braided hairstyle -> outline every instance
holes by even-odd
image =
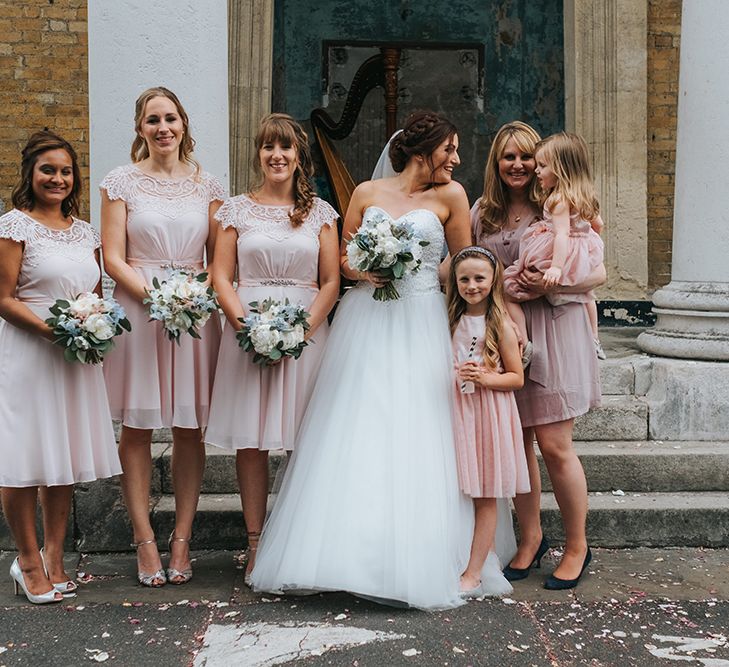
[[[411,113],[406,120],[402,131],[393,138],[390,145],[389,156],[394,170],[399,173],[403,171],[409,161],[414,156],[419,155],[426,158],[431,168],[431,182],[439,165],[433,165],[432,155],[438,146],[446,140],[453,137],[457,132],[456,127],[445,117],[432,111],[422,110]]]
[[[263,175],[259,155],[260,150],[265,144],[278,143],[285,147],[295,147],[297,155],[297,163],[294,175],[294,208],[289,214],[292,226],[296,227],[302,224],[312,209],[314,202],[315,192],[312,182],[314,170],[309,144],[308,137],[301,125],[286,113],[273,113],[264,117],[261,122],[255,140],[255,154],[253,158],[253,170],[261,181],[256,189],[260,188],[263,181]]]
[[[82,185],[82,180],[77,155],[70,143],[54,132],[45,129],[32,134],[22,152],[20,180],[12,191],[12,202],[14,207],[18,209],[32,211],[35,205],[35,197],[32,185],[33,171],[40,156],[47,151],[61,149],[66,151],[70,157],[72,162],[73,183],[70,194],[63,201],[61,205],[62,214],[66,217],[78,215],[79,207],[79,201]]]

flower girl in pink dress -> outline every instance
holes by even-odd
[[[522,301],[540,296],[523,288],[520,281],[523,270],[540,270],[544,275],[544,287],[550,288],[556,285],[564,286],[565,290],[545,294],[547,299],[554,307],[571,302],[584,302],[588,310],[597,356],[604,360],[605,355],[598,337],[597,309],[593,292],[574,292],[569,288],[580,284],[603,262],[604,244],[599,235],[603,227],[590,170],[587,146],[581,136],[563,132],[548,137],[537,144],[535,154],[537,165],[535,170],[542,194],[543,220],[533,225],[521,239],[519,258],[514,264],[506,268],[504,287],[508,298],[507,309],[526,339],[526,326],[521,308],[509,300]]]
[[[469,562],[461,577],[461,593],[464,598],[482,595],[481,574],[485,562],[493,546],[497,521],[497,498],[510,498],[519,493],[529,492],[530,485],[522,432],[514,391],[523,386],[524,378],[517,337],[505,314],[501,265],[490,251],[473,245],[458,252],[452,260],[447,287],[449,320],[454,358],[458,372],[455,382],[455,436],[459,481],[462,491],[473,498],[475,509],[475,524]]]

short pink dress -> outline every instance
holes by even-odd
[[[57,486],[91,481],[121,473],[101,366],[65,361],[62,348],[39,336],[0,319],[0,487]],[[94,290],[102,275],[94,253],[100,245],[98,233],[86,222],[75,219],[67,230],[54,230],[15,209],[0,217],[0,238],[12,240],[23,245],[23,254],[15,297],[43,320],[51,316],[49,309],[59,298],[74,298],[82,292]]]
[[[159,322],[150,322],[147,307],[117,288],[113,295],[125,309],[133,328],[131,333],[123,337],[104,363],[104,369],[112,415],[126,426],[141,429],[168,427],[199,428],[207,424],[211,394],[221,332],[220,318],[211,317],[201,331],[200,341],[182,333],[179,345],[169,340]],[[150,287],[154,276],[163,281],[172,267],[190,268],[198,273],[204,270],[205,247],[209,231],[209,204],[226,196],[218,180],[205,172],[178,180],[158,179],[143,172],[134,164],[113,169],[100,184],[111,200],[122,199],[127,206],[127,262]]]
[[[533,223],[526,231],[521,238],[519,256],[517,261],[505,269],[504,278],[504,286],[507,293],[519,299],[528,298],[530,293],[524,291],[517,282],[520,273],[526,268],[535,268],[543,272],[551,266],[553,254],[554,232],[551,214],[544,207],[543,220]],[[560,284],[570,286],[582,283],[603,262],[604,254],[604,245],[602,239],[591,227],[589,222],[580,217],[579,213],[573,212],[570,216],[570,227],[568,251],[562,271]],[[593,291],[573,294],[556,292],[546,295],[547,300],[554,306],[572,302],[585,303],[595,299]]]
[[[568,303],[554,307],[544,298],[539,297],[520,303],[526,319],[528,335],[534,346],[532,360],[525,373],[525,386],[515,394],[523,428],[559,422],[584,414],[601,403],[601,392],[599,370],[587,309],[581,303]],[[517,261],[521,237],[526,234],[532,221],[526,217],[515,230],[485,235],[480,231],[478,202],[470,209],[474,243],[492,251],[505,267]]]
[[[456,375],[454,386],[455,396],[455,439],[459,481],[463,493],[475,498],[510,498],[519,493],[529,493],[530,486],[521,425],[514,392],[493,390],[476,386],[472,393],[463,393],[461,389],[462,383]],[[452,337],[452,346],[455,364],[460,365],[470,357],[477,361],[483,360],[480,352],[483,348],[485,331],[484,317],[463,315],[460,320]]]
[[[287,358],[275,366],[265,367],[252,363],[253,355],[239,347],[233,328],[226,323],[221,344],[209,423],[205,438],[206,442],[227,449],[293,450],[297,431],[307,405],[321,361],[329,328],[326,321],[319,327],[298,359]],[[318,294],[319,235],[323,226],[336,224],[338,215],[328,203],[316,198],[312,209],[302,225],[293,227],[288,216],[291,207],[262,205],[241,194],[226,201],[216,215],[223,229],[234,227],[237,232],[238,297],[246,311],[250,302],[270,298],[298,303],[308,308]]]

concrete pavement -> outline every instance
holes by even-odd
[[[517,583],[510,599],[477,601],[448,612],[429,613],[383,606],[339,592],[298,598],[256,595],[243,586],[241,570],[235,568],[232,552],[196,552],[193,581],[184,586],[150,590],[135,584],[133,554],[68,554],[68,570],[75,573],[81,583],[79,596],[49,607],[32,607],[21,597],[13,597],[10,578],[0,578],[0,665],[87,665],[92,664],[219,667],[231,665],[262,666],[285,664],[374,666],[389,665],[428,665],[541,666],[582,665],[603,666],[687,664],[729,667],[729,550],[674,549],[595,550],[595,559],[581,585],[573,592],[561,593],[542,590],[543,576],[551,571],[558,553],[552,551],[543,572],[535,571],[527,580]],[[14,554],[0,553],[0,572],[6,573]]]

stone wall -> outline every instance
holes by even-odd
[[[648,53],[647,102],[648,142],[647,185],[649,287],[656,288],[667,284],[671,277],[671,247],[672,243],[676,133],[678,94],[679,53],[682,0],[649,0],[647,45]]]
[[[87,0],[28,0],[22,3],[15,0],[0,0],[0,70],[2,74],[2,88],[0,92],[0,196],[7,210],[11,207],[10,196],[19,174],[20,151],[33,132],[46,127],[57,132],[72,143],[78,154],[83,178],[81,217],[88,219],[89,205],[88,176],[89,156],[88,81],[87,52]]]

